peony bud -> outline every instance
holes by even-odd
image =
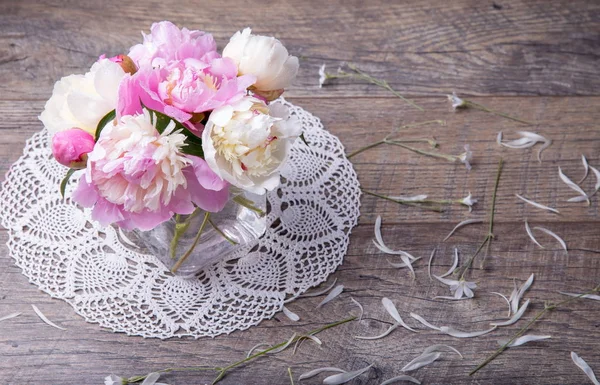
[[[87,154],[93,150],[95,144],[93,136],[87,132],[77,128],[72,128],[67,130],[58,132],[52,137],[52,151],[55,158],[59,163],[68,167],[76,169],[86,168]]]
[[[137,72],[137,66],[129,56],[122,54],[120,54],[115,56],[107,59],[120,65],[124,72],[128,73],[132,75]],[[104,54],[99,57],[99,61],[107,57]]]

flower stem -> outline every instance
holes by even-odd
[[[380,145],[386,143],[385,139],[383,140],[381,140],[368,145],[360,148],[354,151],[347,155],[345,156],[349,159],[354,156],[359,154],[362,153],[362,152]]]
[[[487,245],[486,252],[486,257],[489,250],[490,245],[494,236],[493,232],[494,224],[495,209],[497,194],[498,187],[503,166],[503,162],[502,158],[500,158],[497,171],[493,193],[492,197],[492,201],[490,211],[490,217],[488,231],[483,241],[480,245],[476,251],[467,262],[463,268],[462,272],[460,276],[460,280],[463,280],[466,273],[471,267],[475,259],[482,249]]]
[[[219,234],[230,243],[234,245],[235,245],[239,244],[233,239],[227,236],[210,218],[208,220],[209,224],[213,227],[215,231]]]
[[[363,189],[361,189],[363,193],[376,197],[390,201],[396,203],[420,208],[437,212],[443,212],[444,210],[440,207],[436,207],[426,206],[429,204],[435,203],[439,203],[441,202],[429,200],[430,201],[424,202],[407,201],[393,198],[373,192]],[[422,202],[424,204],[418,204]]]
[[[184,255],[182,255],[171,269],[171,273],[175,273],[179,268],[191,254],[197,245],[199,241],[203,231],[208,221],[211,212],[205,212],[204,218],[200,227],[197,233],[193,243]]]
[[[251,200],[249,200],[240,195],[233,197],[233,201],[238,204],[246,208],[259,214],[262,218],[265,214],[265,212],[259,208],[256,207]]]
[[[455,162],[459,159],[457,156],[428,151],[422,150],[405,144],[400,141],[392,140],[383,140],[387,144],[399,146],[406,149],[422,155],[437,158],[441,158],[451,162]]]
[[[288,372],[291,384],[292,385],[294,385],[294,381],[291,369],[292,368],[288,367]]]
[[[562,301],[552,305],[547,305],[530,321],[516,333],[514,334],[512,338],[503,345],[474,369],[469,373],[470,376],[474,374],[484,367],[488,364],[503,352],[504,352],[513,341],[522,335],[536,322],[546,314],[546,313],[566,304],[572,301],[580,299],[585,295],[600,291],[600,285],[595,288],[587,292],[571,298]]]
[[[177,246],[181,237],[188,229],[191,223],[191,220],[196,216],[200,209],[197,207],[189,216],[184,222],[180,223],[180,218],[181,218],[180,214],[175,214],[175,231],[172,239],[170,245],[170,257],[175,260]]]
[[[533,125],[534,123],[509,115],[508,114],[492,110],[482,105],[466,99],[462,100],[469,106],[483,111],[495,115],[506,118],[507,119],[519,122],[523,124],[529,125]]]

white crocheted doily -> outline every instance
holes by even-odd
[[[351,163],[346,159],[341,142],[323,128],[320,120],[301,108],[286,102],[293,114],[300,118],[308,146],[301,140],[297,140],[290,159],[282,172],[282,186],[268,195],[270,210],[267,220],[270,225],[262,238],[232,255],[231,259],[214,265],[191,280],[174,276],[154,256],[137,253],[119,243],[118,232],[111,227],[103,227],[90,219],[90,212],[61,197],[58,187],[67,169],[53,160],[47,131],[38,132],[27,142],[23,155],[7,173],[0,196],[2,225],[9,230],[8,250],[29,281],[53,297],[65,300],[85,319],[118,332],[147,337],[167,338],[176,336],[211,337],[250,327],[280,311],[285,300],[323,282],[342,262],[347,249],[351,229],[356,225],[359,214],[359,184]],[[66,197],[75,186],[69,183]]]

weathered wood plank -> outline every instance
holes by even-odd
[[[447,101],[441,97],[421,99],[426,112],[416,111],[395,98],[367,98],[345,99],[343,103],[331,99],[317,100],[301,98],[291,100],[321,118],[326,128],[340,137],[349,152],[381,139],[392,129],[401,125],[438,119],[444,120],[446,125],[433,124],[403,129],[400,138],[437,138],[440,152],[457,155],[464,151],[463,144],[469,144],[474,154],[473,168],[469,173],[461,163],[453,164],[441,159],[428,158],[395,146],[381,146],[364,152],[352,158],[363,188],[383,194],[394,195],[428,194],[432,199],[463,199],[470,191],[478,201],[472,214],[460,205],[451,206],[442,214],[402,206],[376,198],[365,196],[363,200],[361,223],[373,223],[377,215],[382,215],[385,223],[447,222],[448,231],[459,221],[470,217],[485,218],[488,213],[499,157],[504,158],[505,165],[498,191],[497,221],[522,222],[525,217],[531,221],[570,222],[597,220],[599,211],[598,196],[594,197],[589,207],[584,203],[567,203],[567,199],[577,195],[558,178],[558,165],[574,180],[578,181],[583,174],[580,155],[584,153],[592,166],[600,168],[600,112],[597,108],[600,98],[556,97],[538,98],[516,97],[475,99],[497,110],[510,112],[537,122],[536,126],[529,127],[486,113],[474,110],[451,112]],[[0,145],[0,173],[4,173],[21,154],[24,141],[42,126],[36,117],[43,108],[43,102],[0,101],[0,131],[4,135]],[[503,131],[507,139],[517,138],[517,130],[530,130],[538,132],[553,140],[553,144],[543,152],[543,163],[538,163],[536,159],[538,145],[532,150],[512,150],[496,145],[496,133]],[[551,214],[528,205],[515,198],[514,193],[522,194],[531,199],[558,209],[562,215]],[[587,191],[593,191],[595,179],[591,173],[581,186]],[[428,150],[427,144],[411,144]]]
[[[47,99],[54,83],[62,76],[87,70],[101,53],[113,54],[125,52],[140,39],[140,31],[148,31],[151,24],[159,18],[171,20],[179,25],[213,32],[221,48],[236,30],[251,25],[257,33],[274,35],[283,40],[290,50],[301,58],[301,71],[289,94],[296,96],[335,96],[387,95],[385,91],[362,84],[344,84],[317,92],[318,68],[324,62],[334,69],[343,61],[354,62],[372,74],[388,80],[394,87],[410,96],[456,92],[480,95],[597,95],[600,88],[600,70],[598,66],[600,4],[583,0],[573,1],[553,0],[497,2],[501,9],[488,2],[465,0],[456,1],[398,2],[291,1],[270,3],[253,0],[237,8],[228,3],[204,2],[200,10],[194,1],[179,1],[175,7],[169,2],[152,1],[142,3],[115,1],[89,2],[49,0],[42,2],[29,0],[1,2],[0,8],[0,86],[4,98]]]

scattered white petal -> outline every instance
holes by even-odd
[[[514,295],[515,296],[511,295],[511,309],[514,314],[518,311],[520,301],[524,294],[529,288],[532,284],[534,280],[534,274],[532,273],[528,278],[524,284],[520,287]]]
[[[153,372],[149,374],[148,374],[144,381],[140,384],[143,385],[155,385],[156,381],[159,379],[160,375],[161,374],[157,372]]]
[[[389,298],[384,297],[383,299],[382,297],[382,303],[385,309],[394,319],[398,324],[411,331],[415,332],[417,331],[413,329],[406,324],[401,317],[396,307],[393,303]]]
[[[321,373],[326,372],[333,372],[346,373],[346,371],[342,369],[334,367],[321,367],[323,368],[318,368],[302,374],[303,375],[300,375],[298,379],[299,381],[313,377]]]
[[[414,260],[418,259],[410,254],[404,251],[400,250],[393,250],[384,244],[381,232],[381,216],[378,216],[375,223],[374,230],[376,240],[373,240],[373,242],[378,249],[383,252],[388,254],[399,255],[403,255],[414,261]]]
[[[572,203],[583,202],[587,202],[589,201],[589,197],[587,195],[585,196],[579,196],[573,197],[568,199],[567,202]]]
[[[482,331],[470,332],[466,332],[454,329],[454,328],[446,326],[442,326],[440,329],[441,332],[457,338],[467,338],[476,337],[489,333],[493,331],[498,327],[495,326],[490,329]]]
[[[122,385],[124,379],[118,376],[114,375],[110,375],[106,377],[105,376],[104,383],[106,385]]]
[[[390,334],[393,331],[399,326],[401,326],[397,323],[396,323],[392,325],[386,330],[386,331],[379,335],[375,336],[354,336],[354,338],[364,340],[375,340],[383,338]]]
[[[513,317],[506,321],[497,323],[492,323],[489,325],[496,326],[508,326],[513,324],[517,322],[522,316],[526,310],[530,302],[529,298],[518,310],[513,316]]]
[[[593,371],[586,361],[581,358],[575,352],[571,352],[571,357],[573,361],[588,377],[593,383],[595,385],[600,385],[600,383],[597,379]]]
[[[459,261],[458,251],[457,248],[454,248],[454,260],[452,265],[448,271],[444,274],[439,277],[442,278],[443,278],[453,273],[456,269],[458,265]]]
[[[472,299],[472,297],[463,297],[457,298],[453,296],[436,296],[432,298],[435,299],[441,299],[446,300],[459,301]]]
[[[508,315],[507,315],[509,318],[512,312],[511,303],[509,299],[504,295],[500,293],[496,292],[492,292],[490,293],[495,294],[501,297],[507,302],[508,306]]]
[[[338,285],[326,295],[328,296],[324,298],[323,299],[317,306],[317,309],[324,305],[339,295],[344,291],[344,285]]]
[[[343,384],[361,375],[370,369],[374,365],[372,364],[362,369],[350,372],[342,373],[330,376],[324,379],[323,382],[324,385],[338,385]]]
[[[518,194],[515,194],[516,197],[533,206],[541,209],[546,210],[559,214],[559,211],[556,209],[540,204],[534,201],[528,199]]]
[[[458,354],[461,358],[461,359],[464,358],[462,354],[455,348],[451,346],[442,344],[436,344],[428,347],[424,350],[422,354],[426,354],[439,351],[443,348],[447,348],[453,351]]]
[[[412,262],[416,261],[422,258],[415,258],[415,259],[411,261],[406,255],[401,255],[402,263],[395,263],[388,260],[387,261],[392,267],[397,268],[401,268],[408,267],[410,271],[413,278],[413,279],[416,277],[414,269],[412,265]]]
[[[50,326],[54,327],[61,330],[68,330],[55,324],[46,317],[35,305],[31,305],[33,309],[40,319],[44,322]]]
[[[590,167],[590,168],[594,174],[596,181],[594,189],[595,190],[593,194],[591,195],[593,195],[600,190],[600,171],[597,169],[591,166]]]
[[[574,297],[580,297],[586,299],[599,300],[600,302],[600,295],[592,294],[580,294],[574,293],[560,292],[560,294],[561,294]]]
[[[462,221],[456,225],[448,235],[444,238],[443,242],[450,238],[455,232],[456,231],[460,228],[467,225],[477,223],[481,223],[484,221],[481,219],[468,219],[463,221]]]
[[[290,339],[283,345],[280,347],[269,352],[271,354],[279,353],[280,352],[286,349],[296,338],[297,334],[295,332]]]
[[[467,196],[461,200],[460,201],[461,204],[467,206],[468,206],[469,212],[473,211],[472,210],[472,206],[478,202],[478,200],[473,198],[472,199],[472,194],[469,192],[468,196]]]
[[[295,322],[299,321],[300,317],[295,313],[290,310],[285,306],[283,306],[283,312],[291,321]]]
[[[525,222],[525,228],[528,235],[533,242],[541,248],[543,249],[544,247],[538,242],[534,236],[528,223],[526,219]]]
[[[364,309],[362,305],[357,301],[353,298],[351,297],[350,299],[359,307],[360,311],[360,313],[358,321],[360,322],[362,319],[364,313]]]
[[[22,314],[23,313],[17,312],[16,313],[12,313],[8,315],[1,317],[0,318],[0,322],[3,321],[14,318]]]
[[[497,143],[502,146],[513,149],[524,149],[529,148],[534,146],[538,143],[543,143],[543,144],[538,151],[537,156],[538,161],[541,162],[541,154],[543,150],[544,150],[553,143],[548,139],[538,134],[532,132],[524,131],[519,131],[517,132],[521,137],[521,138],[507,142],[502,142],[502,132],[499,133],[497,137]]]
[[[450,101],[453,109],[455,111],[460,108],[466,108],[467,104],[463,99],[459,98],[455,92],[453,92],[452,95],[447,95],[448,100]]]
[[[441,329],[438,327],[431,324],[422,317],[414,313],[410,313],[410,316],[418,321],[425,326],[434,330],[440,331]]]
[[[559,168],[559,176],[562,181],[570,188],[580,194],[580,196],[585,197],[585,199],[588,203],[589,205],[589,200],[585,191],[565,175],[562,171],[560,165]]]
[[[320,346],[322,345],[322,341],[320,339],[313,335],[301,335],[297,340],[295,345],[294,346],[293,353],[291,354],[295,355],[297,350],[302,344],[307,339],[312,341],[318,345]]]
[[[324,64],[323,63],[320,67],[318,72],[319,76],[319,88],[323,88],[321,87],[326,84],[327,78],[326,71],[325,73],[326,65]]]
[[[259,343],[251,348],[248,352],[246,358],[250,357],[254,351],[258,348],[262,346],[270,346],[269,344],[265,343]]]
[[[432,363],[441,357],[441,353],[438,352],[436,353],[421,354],[410,362],[401,369],[402,372],[406,372],[415,370],[430,364]]]
[[[515,347],[523,345],[530,342],[538,341],[542,340],[549,339],[552,337],[548,335],[525,335],[516,339],[506,346],[507,347]],[[498,343],[502,346],[503,346],[509,341],[507,340],[498,340]]]
[[[335,285],[337,282],[337,278],[335,278],[331,285],[324,289],[320,291],[312,293],[309,293],[303,294],[297,297],[298,298],[315,297],[320,296],[326,294],[331,290],[332,290]]]
[[[582,178],[580,179],[578,183],[582,183],[586,178],[588,175],[589,169],[589,165],[585,155],[582,154],[581,159],[582,157],[582,162],[584,169],[584,174]]]
[[[563,239],[561,238],[555,233],[548,229],[541,227],[538,226],[533,228],[535,230],[539,230],[551,236],[557,240],[560,244],[562,248],[566,251],[568,251],[567,248],[567,246]]]
[[[408,375],[401,375],[394,377],[383,382],[379,385],[388,385],[402,381],[407,381],[415,383],[420,385],[421,383],[420,381]]]
[[[428,264],[428,273],[430,280],[433,280],[431,272],[431,267],[432,261],[436,252],[436,250],[438,249],[434,248],[431,253],[430,258]]]
[[[428,198],[428,195],[420,194],[421,195],[407,196],[389,196],[389,198],[397,200],[400,200],[408,202],[417,202],[425,200]]]

